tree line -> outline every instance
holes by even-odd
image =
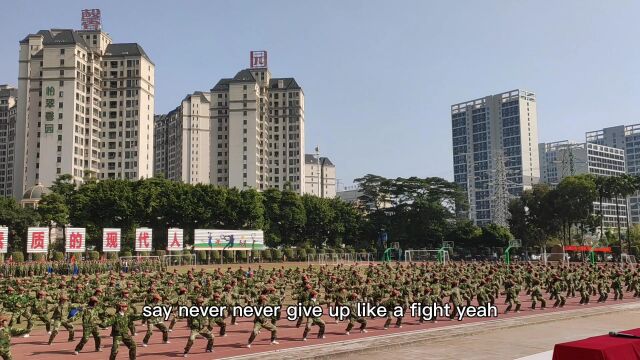
[[[600,245],[626,246],[626,252],[632,253],[632,244],[636,239],[634,227],[629,226],[629,219],[622,212],[628,197],[640,190],[640,177],[628,175],[612,176],[598,176],[590,174],[565,177],[555,188],[545,184],[534,185],[532,189],[524,191],[520,197],[512,200],[509,206],[510,218],[509,223],[511,232],[527,246],[544,246],[549,240],[557,239],[562,245],[585,244],[585,235],[599,234]],[[605,228],[603,209],[604,203],[614,203],[616,221],[615,228]],[[622,227],[627,229],[623,234]]]
[[[122,228],[122,251],[132,251],[136,226],[153,228],[153,249],[164,249],[167,244],[167,228],[174,227],[185,229],[185,244],[193,244],[192,231],[197,228],[232,229],[263,229],[268,247],[339,248],[344,246],[374,252],[380,245],[378,241],[381,232],[387,233],[389,242],[399,242],[403,249],[432,249],[440,247],[442,241],[456,241],[456,246],[477,247],[504,247],[512,236],[507,229],[494,225],[478,228],[461,215],[468,206],[464,192],[456,184],[440,178],[390,178],[369,174],[354,181],[362,190],[356,206],[337,198],[329,199],[306,194],[300,195],[289,190],[271,189],[261,192],[251,189],[241,190],[202,184],[192,185],[157,177],[135,181],[112,179],[98,181],[88,178],[80,187],[73,183],[71,175],[61,175],[49,188],[51,192],[43,196],[37,209],[22,208],[11,198],[0,199],[0,223],[10,227],[10,247],[18,251],[25,249],[27,227],[32,226],[67,226],[87,228],[87,247],[100,251],[102,244],[102,228]]]

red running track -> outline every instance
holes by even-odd
[[[640,300],[632,298],[630,294],[625,294],[625,300],[615,302],[611,293],[607,303],[596,303],[592,298],[591,304],[584,306],[579,305],[579,297],[568,299],[564,308],[551,308],[554,301],[547,300],[548,307],[543,311],[538,309],[534,311],[530,309],[531,302],[529,296],[521,296],[522,308],[519,314],[512,312],[506,315],[502,313],[506,307],[503,296],[496,301],[500,312],[497,318],[466,318],[462,321],[445,319],[439,319],[435,324],[428,322],[420,325],[417,318],[406,317],[402,329],[395,328],[395,318],[390,329],[384,331],[383,326],[385,319],[368,320],[368,333],[364,334],[359,333],[357,323],[349,336],[344,334],[347,322],[336,323],[326,315],[323,318],[327,324],[325,339],[316,339],[318,328],[314,326],[306,342],[301,341],[303,328],[296,328],[294,323],[283,319],[278,322],[278,337],[279,345],[270,345],[270,333],[263,329],[249,350],[245,346],[253,326],[252,319],[240,318],[237,326],[227,325],[227,337],[217,337],[219,328],[214,328],[215,341],[213,353],[205,353],[206,340],[199,337],[190,351],[188,359],[201,360],[215,359],[309,345],[323,344],[372,336],[435,328],[463,323],[468,323],[530,315],[534,314],[555,312],[634,302]],[[43,328],[36,329],[29,338],[13,338],[11,350],[14,360],[35,359],[42,360],[68,358],[81,360],[101,360],[108,359],[112,342],[109,336],[110,329],[101,330],[103,351],[95,352],[92,337],[78,356],[73,356],[74,348],[82,335],[80,323],[75,323],[75,342],[67,342],[67,332],[61,327],[60,332],[52,345],[47,345],[48,337]],[[162,344],[160,331],[154,328],[154,333],[147,348],[143,348],[141,344],[146,330],[146,326],[137,326],[138,332],[136,338],[138,359],[154,360],[181,357],[189,334],[185,320],[176,325],[170,336],[170,344]],[[121,344],[117,359],[128,359],[128,349]]]

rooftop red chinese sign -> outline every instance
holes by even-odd
[[[101,30],[101,14],[100,9],[84,9],[82,11],[81,24],[82,30]]]
[[[267,51],[251,51],[250,54],[250,68],[266,68],[267,66]]]

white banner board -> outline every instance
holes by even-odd
[[[183,229],[173,228],[168,229],[167,246],[167,251],[183,251]]]
[[[7,227],[0,227],[0,253],[7,253],[8,243],[8,236],[9,232]]]
[[[66,231],[65,252],[71,253],[72,252],[84,252],[86,248],[86,228],[67,228]]]
[[[136,234],[135,247],[135,251],[139,252],[140,251],[152,251],[152,229],[148,228],[137,228],[135,234]]]
[[[264,240],[264,235],[262,230],[225,230],[203,229],[196,229],[194,232],[194,250],[260,250],[265,249]]]
[[[46,227],[28,227],[27,248],[27,253],[48,253],[49,237],[49,229]]]
[[[121,229],[113,228],[103,228],[103,252],[119,252],[121,247]]]

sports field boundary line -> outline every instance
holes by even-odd
[[[329,359],[335,356],[374,350],[383,348],[387,350],[414,343],[429,341],[435,342],[461,336],[471,336],[481,332],[518,327],[599,315],[640,309],[640,301],[637,300],[629,303],[605,305],[582,309],[568,310],[518,316],[502,319],[497,319],[452,325],[429,329],[414,330],[397,333],[369,336],[357,339],[336,341],[328,343],[300,346],[278,350],[272,350],[250,354],[234,356],[223,358],[229,360],[246,360],[263,359],[270,360],[283,359],[287,360],[302,359]]]

